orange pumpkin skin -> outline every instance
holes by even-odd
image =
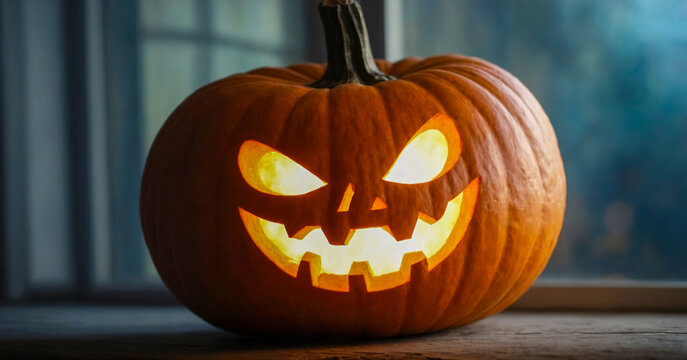
[[[538,102],[519,81],[503,69],[477,58],[449,55],[424,59],[412,58],[395,63],[376,61],[382,71],[397,78],[372,85],[346,84],[325,90],[306,86],[324,75],[325,64],[301,64],[283,68],[263,68],[219,80],[196,91],[175,110],[156,137],[145,166],[141,196],[141,218],[144,235],[154,262],[164,282],[184,305],[215,326],[243,334],[383,337],[432,331],[470,323],[505,309],[527,290],[548,262],[561,228],[565,205],[566,186],[563,165],[552,126]],[[355,178],[362,197],[374,199],[380,187],[369,176],[387,168],[416,130],[429,118],[440,112],[452,117],[463,142],[459,162],[446,174],[450,181],[438,191],[399,193],[388,199],[391,222],[406,223],[421,210],[439,216],[448,199],[478,177],[480,188],[471,222],[462,240],[447,258],[429,272],[424,262],[412,266],[410,282],[384,291],[367,292],[361,276],[351,276],[348,293],[314,288],[305,270],[295,278],[280,270],[257,248],[245,229],[237,209],[243,207],[276,214],[302,215],[314,203],[298,203],[256,192],[241,178],[236,159],[241,142],[251,138],[270,145],[323,176],[331,188],[331,201],[338,201],[346,183]],[[351,211],[364,211],[353,202]]]

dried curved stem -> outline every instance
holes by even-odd
[[[319,10],[324,27],[327,50],[327,68],[323,77],[309,85],[318,88],[332,88],[342,84],[351,83],[357,83],[367,85],[372,85],[378,82],[395,79],[392,76],[385,74],[378,69],[373,58],[368,35],[360,5],[354,0],[326,0],[319,4]]]

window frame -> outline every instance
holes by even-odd
[[[112,128],[113,116],[109,109],[123,107],[130,112],[116,117],[130,119],[124,126],[137,129],[141,118],[139,93],[130,93],[116,105],[105,95],[123,83],[112,84],[111,79],[123,76],[135,76],[124,81],[138,81],[138,43],[121,38],[111,38],[105,31],[106,24],[117,16],[129,19],[137,5],[135,0],[62,0],[63,11],[71,18],[66,22],[64,45],[70,61],[66,70],[67,113],[70,117],[68,159],[63,159],[70,172],[70,203],[73,237],[70,248],[76,260],[71,269],[72,284],[66,287],[31,287],[28,281],[28,263],[26,195],[28,190],[23,184],[28,174],[23,162],[26,156],[25,143],[24,109],[19,104],[25,104],[25,79],[24,52],[9,50],[21,47],[23,22],[21,2],[3,1],[0,25],[0,48],[4,49],[0,64],[1,71],[0,110],[3,114],[0,123],[3,145],[0,151],[0,183],[2,187],[0,217],[1,242],[4,266],[0,271],[0,300],[6,302],[48,302],[62,300],[114,304],[179,304],[161,282],[144,282],[123,286],[115,284],[100,287],[98,280],[111,276],[107,269],[112,268],[111,227],[111,212],[116,210],[109,201],[111,188],[107,175],[113,171],[108,164],[109,154],[127,144],[108,144],[108,132],[124,130]],[[516,310],[655,311],[687,311],[687,281],[658,281],[562,280],[540,279],[510,309]],[[377,57],[398,60],[402,53],[399,37],[400,19],[400,1],[394,0],[363,1],[372,48]],[[300,5],[304,15],[307,41],[306,56],[313,61],[325,61],[325,46],[314,0],[301,0]],[[105,58],[105,48],[128,46],[122,58]],[[123,65],[136,69],[132,74],[108,74],[108,67]],[[130,180],[131,173],[122,175]],[[130,21],[126,26],[138,26]],[[7,89],[19,89],[10,93]]]
[[[634,280],[572,280],[540,279],[508,309],[524,311],[609,311],[664,312],[687,312],[687,281],[656,281]]]

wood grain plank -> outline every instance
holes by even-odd
[[[244,337],[216,330],[181,307],[99,306],[44,305],[40,306],[0,306],[0,359],[32,358],[111,359],[163,359],[190,358],[215,359],[518,359],[687,359],[687,314],[615,313],[550,313],[506,312],[464,327],[421,336],[380,340],[320,340],[266,339]]]

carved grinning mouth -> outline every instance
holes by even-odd
[[[411,238],[398,241],[383,227],[352,229],[346,245],[331,245],[319,226],[312,226],[301,232],[298,237],[289,237],[283,224],[266,220],[239,207],[239,212],[245,227],[252,240],[265,255],[284,272],[296,278],[301,261],[309,261],[312,286],[335,291],[349,291],[349,275],[363,275],[368,291],[381,291],[401,285],[409,281],[411,266],[426,259],[427,269],[431,270],[444,260],[455,248],[462,238],[472,217],[480,184],[479,179],[475,179],[457,196],[448,202],[444,214],[433,223],[426,217],[419,215]]]

